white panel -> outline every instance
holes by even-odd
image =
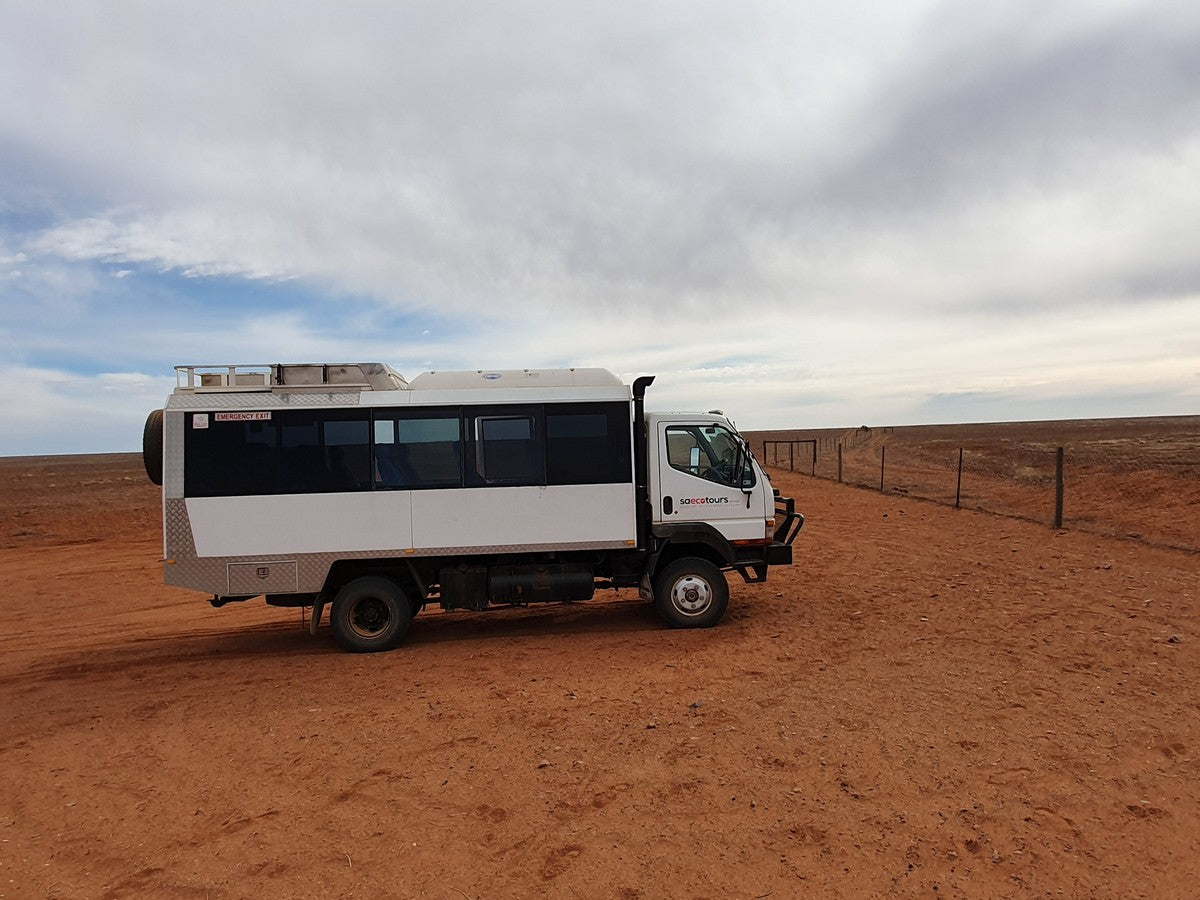
[[[424,372],[412,380],[410,388],[417,391],[478,389],[495,390],[557,388],[565,387],[576,388],[604,386],[609,387],[623,387],[621,380],[611,372],[597,368],[570,368],[572,369],[444,371]]]
[[[592,387],[553,387],[534,389],[529,388],[493,389],[411,390],[411,397],[406,396],[403,402],[418,406],[455,405],[492,405],[516,403],[585,402],[630,402],[629,389],[623,386],[611,387],[596,386]],[[361,406],[379,406],[396,405],[386,399],[388,394],[377,395],[364,393],[361,399]]]
[[[192,498],[185,500],[198,556],[239,556],[403,549],[412,548],[410,493],[376,491],[352,493],[240,497]]]
[[[360,405],[362,407],[401,407],[410,405],[413,401],[408,390],[402,391],[378,391],[362,395]]]
[[[422,548],[487,546],[563,545],[586,542],[631,541],[636,539],[633,485],[615,484],[532,487],[499,487],[412,492],[415,547]]]

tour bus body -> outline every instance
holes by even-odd
[[[721,619],[729,596],[724,571],[736,571],[748,582],[764,581],[770,565],[791,564],[791,544],[803,522],[790,499],[779,498],[747,445],[724,414],[645,413],[644,394],[653,377],[639,378],[629,387],[604,369],[429,372],[409,382],[385,364],[360,363],[245,366],[180,366],[167,406],[148,418],[144,447],[147,471],[162,486],[165,583],[210,593],[215,606],[263,595],[274,606],[314,606],[314,633],[327,604],[334,635],[350,651],[388,650],[401,640],[414,613],[431,601],[449,610],[592,598],[596,587],[638,587],[668,623],[678,627],[708,627]]]

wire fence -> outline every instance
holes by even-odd
[[[1028,429],[1044,433],[1022,436],[1019,426],[991,426],[991,434],[978,434],[985,426],[932,427],[857,429],[833,433],[772,432],[747,435],[765,465],[846,484],[1035,521],[1049,526],[1114,535],[1160,546],[1200,552],[1200,436],[1200,417],[1185,417],[1174,430],[1148,427],[1143,420],[1111,420],[1101,427],[1096,423],[1060,423],[1059,433],[1049,433],[1048,426],[1033,422]]]

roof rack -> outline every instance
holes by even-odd
[[[260,364],[184,365],[175,367],[178,391],[201,392],[238,392],[317,389],[356,390],[403,390],[408,388],[406,380],[388,365],[379,363],[330,364],[326,363],[284,364]]]

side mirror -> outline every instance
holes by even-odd
[[[747,444],[740,440],[735,465],[735,469],[742,490],[746,497],[746,508],[749,510],[753,493],[753,482],[752,473],[748,472],[751,457]]]

